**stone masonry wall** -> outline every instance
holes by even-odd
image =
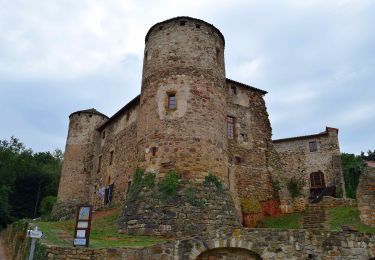
[[[232,82],[227,82],[227,104],[228,108],[227,115],[235,118],[235,125],[234,138],[228,140],[230,168],[229,171],[229,178],[233,178],[230,186],[236,200],[237,208],[239,208],[241,200],[248,198],[261,202],[269,201],[274,199],[273,194],[272,179],[273,169],[267,156],[273,148],[271,141],[271,137],[272,131],[265,104],[263,97],[264,93]]]
[[[375,171],[373,168],[373,172],[362,173],[360,177],[359,182],[357,189],[357,196],[358,207],[360,214],[360,219],[363,224],[370,226],[375,227]]]
[[[239,219],[229,192],[225,187],[223,190],[218,190],[214,187],[204,187],[202,184],[193,186],[195,191],[196,200],[206,201],[203,205],[193,205],[189,202],[187,194],[187,188],[192,186],[185,184],[179,191],[177,196],[173,201],[163,202],[158,198],[158,192],[157,188],[149,189],[144,188],[133,202],[128,200],[119,219],[119,230],[124,233],[131,234],[165,235],[173,237],[190,236],[214,230],[224,226],[231,227],[241,227]]]
[[[342,176],[340,162],[339,158],[340,152],[338,141],[338,129],[327,128],[326,132],[316,135],[301,137],[276,140],[273,143],[279,155],[283,170],[283,177],[286,181],[293,177],[302,178],[305,182],[304,192],[308,197],[310,186],[310,173],[321,171],[324,175],[326,187],[331,186],[336,186],[339,190],[343,191]],[[317,151],[313,152],[310,152],[309,147],[309,142],[316,141],[317,143]]]
[[[128,184],[131,180],[137,166],[137,147],[136,149],[137,130],[138,104],[125,112],[113,122],[101,130],[96,141],[95,152],[95,159],[90,186],[90,202],[97,208],[104,206],[104,199],[98,192],[100,188],[107,188],[109,185],[114,184],[112,203],[117,204],[123,204],[126,194],[128,188]],[[100,155],[102,158],[102,165],[100,171],[98,168],[98,159]],[[113,157],[110,163],[111,152]]]

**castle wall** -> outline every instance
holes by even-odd
[[[273,143],[279,155],[283,170],[283,177],[287,180],[293,177],[301,178],[305,181],[304,192],[307,196],[309,195],[310,183],[310,174],[314,172],[322,172],[324,175],[325,183],[326,187],[331,186],[335,186],[343,191],[342,188],[342,178],[340,158],[340,152],[338,140],[338,130],[336,129],[327,127],[326,132],[315,135],[287,139],[275,140]],[[317,146],[317,151],[310,151],[309,142],[316,142]]]
[[[100,130],[96,140],[94,165],[92,173],[92,177],[90,183],[90,202],[97,208],[104,206],[104,201],[103,194],[99,194],[99,189],[107,188],[112,184],[114,185],[112,203],[117,204],[123,203],[128,187],[128,182],[131,180],[137,166],[137,162],[136,153],[137,155],[136,145],[137,133],[136,135],[138,113],[139,105],[135,105],[126,111],[115,120]],[[101,168],[99,171],[99,156],[101,156]]]
[[[228,138],[228,152],[230,165],[229,170],[229,178],[232,179],[230,185],[236,204],[236,209],[241,210],[241,202],[248,200],[264,203],[275,199],[272,184],[272,175],[274,168],[270,159],[269,161],[269,154],[273,152],[273,147],[271,143],[271,129],[265,104],[263,97],[265,92],[253,89],[231,81],[227,81],[227,115],[233,117],[235,122],[234,135],[233,139]],[[275,206],[277,213],[278,207],[277,202]],[[265,214],[271,214],[268,212],[262,212]]]
[[[227,152],[225,122],[226,118],[224,54],[224,41],[220,33],[212,26],[200,20],[180,18],[166,21],[151,28],[146,38],[145,54],[143,71],[140,113],[137,134],[140,165],[148,171],[157,173],[158,178],[171,169],[177,170],[189,179],[201,180],[210,172],[219,177],[226,182],[227,178]],[[176,109],[172,110],[167,107],[168,97],[171,93],[175,95],[176,101]],[[153,146],[157,150],[154,156],[152,153]]]

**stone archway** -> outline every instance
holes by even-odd
[[[249,250],[243,248],[223,247],[221,248],[217,248],[208,250],[203,252],[199,255],[198,255],[196,259],[199,260],[220,260],[224,259],[243,260],[261,260],[262,258],[257,254],[256,253]]]

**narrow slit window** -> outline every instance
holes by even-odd
[[[98,171],[96,172],[100,172],[102,167],[102,156],[101,154],[98,158]]]
[[[231,116],[227,116],[227,137],[230,139],[234,139],[235,127],[235,118]]]
[[[232,86],[230,86],[229,89],[229,94],[232,95],[236,95],[237,94],[237,90],[236,87]]]
[[[242,161],[241,157],[237,156],[235,158],[235,164],[241,164],[242,162]]]
[[[112,151],[110,152],[109,165],[112,165],[113,163],[113,161],[114,151]]]
[[[310,152],[314,152],[317,151],[317,142],[315,141],[311,141],[313,142],[309,142],[309,146]]]
[[[175,93],[172,93],[168,94],[168,109],[171,110],[175,110],[176,108],[176,97]]]
[[[151,150],[152,156],[156,156],[157,151],[157,147],[152,147]]]
[[[221,52],[219,48],[216,48],[216,60],[218,64],[221,64]]]

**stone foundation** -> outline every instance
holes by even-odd
[[[240,227],[240,220],[229,192],[225,187],[223,190],[218,190],[214,187],[207,187],[200,185],[195,188],[197,200],[205,201],[205,205],[193,206],[188,200],[186,193],[187,187],[180,189],[176,198],[171,202],[167,203],[161,202],[158,196],[157,188],[150,190],[143,189],[133,201],[127,201],[122,214],[119,219],[119,228],[122,233],[142,235],[153,235],[180,236],[194,235],[214,230],[224,226],[229,227]]]

